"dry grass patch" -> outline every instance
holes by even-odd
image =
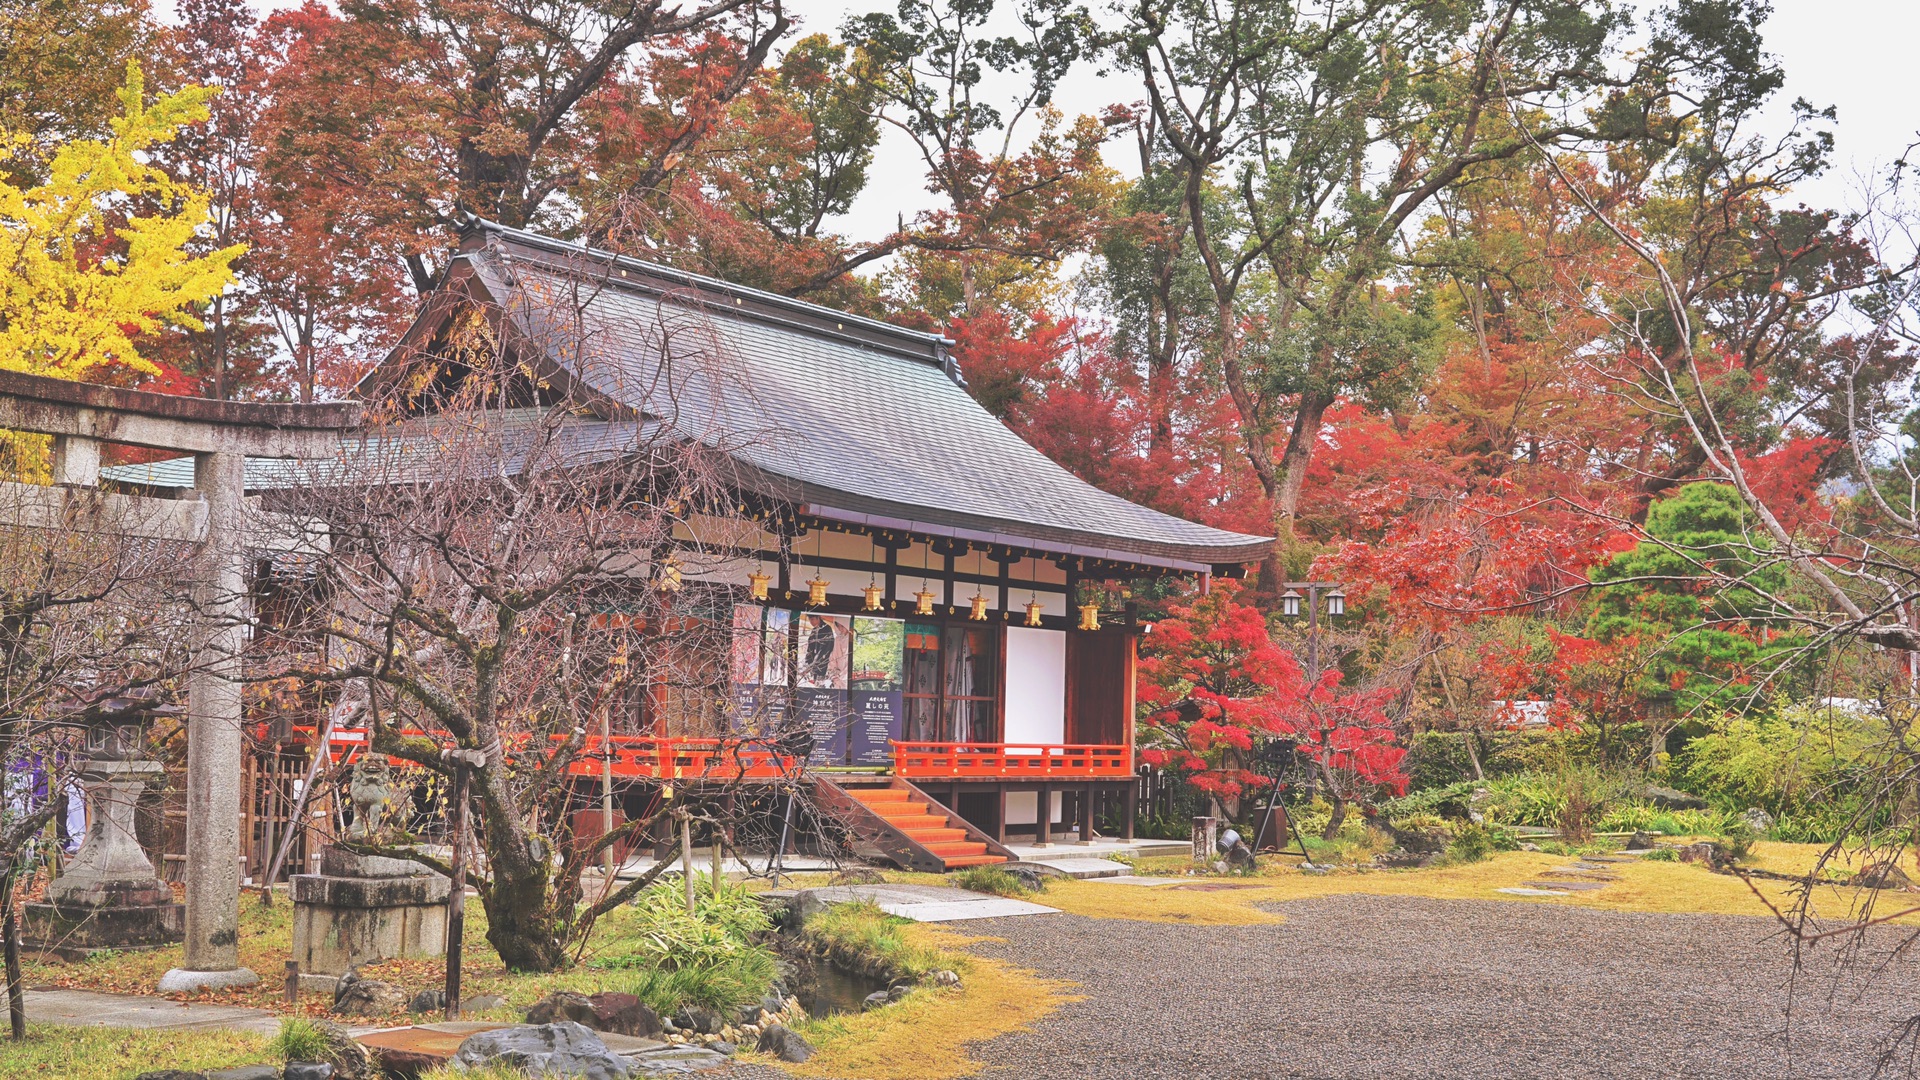
[[[1577,861],[1572,857],[1530,852],[1505,852],[1478,863],[1412,870],[1337,871],[1323,875],[1304,874],[1287,864],[1247,878],[1196,876],[1190,881],[1253,886],[1202,892],[1167,886],[1149,888],[1111,885],[1092,881],[1056,881],[1045,899],[1050,906],[1089,917],[1204,925],[1241,925],[1278,922],[1282,917],[1261,909],[1261,904],[1353,894],[1487,900],[1579,906],[1593,909],[1659,913],[1771,916],[1770,910],[1739,877],[1713,873],[1700,866],[1675,862],[1640,861],[1610,865],[1607,871],[1617,878],[1601,889],[1557,897],[1520,897],[1495,891],[1541,879],[1542,872]],[[1756,846],[1756,865],[1784,873],[1805,873],[1821,846],[1766,843]],[[1833,887],[1816,898],[1816,907],[1830,917],[1843,917],[1855,905],[1852,891]],[[1790,902],[1791,883],[1755,880],[1754,885],[1777,906]]]

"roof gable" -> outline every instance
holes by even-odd
[[[521,338],[611,412],[654,418],[734,456],[763,494],[795,502],[806,513],[867,524],[1100,558],[1200,569],[1263,558],[1269,539],[1215,529],[1149,509],[1088,484],[1032,447],[967,394],[941,337],[481,222],[470,231],[442,294],[498,306]],[[452,307],[431,300],[390,366],[431,337],[430,319],[444,320]]]

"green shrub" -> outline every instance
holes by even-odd
[[[1630,801],[1612,805],[1599,819],[1598,827],[1601,831],[1614,832],[1649,831],[1671,836],[1714,836],[1725,832],[1737,818],[1736,814],[1720,809],[1688,810],[1667,810],[1643,801]]]
[[[772,922],[749,890],[723,881],[717,893],[709,880],[697,875],[695,912],[687,913],[683,881],[662,881],[641,893],[633,902],[631,915],[620,924],[620,932],[591,966],[611,969],[625,967],[712,968],[753,949],[752,937],[769,929]]]
[[[1751,855],[1753,845],[1759,834],[1743,822],[1736,821],[1719,837],[1715,839],[1714,844],[1722,854],[1734,861],[1743,861]]]
[[[1872,741],[1871,721],[1849,711],[1793,705],[1770,713],[1722,716],[1708,721],[1709,731],[1690,740],[1675,762],[1675,772],[1689,789],[1730,808],[1762,807],[1777,815],[1816,803],[1818,791],[1835,783],[1864,757]]]
[[[909,943],[904,932],[910,921],[883,912],[876,903],[862,902],[835,905],[808,918],[803,927],[803,935],[813,944],[836,958],[844,967],[886,974],[887,978],[906,978],[916,980],[943,966],[939,951]]]
[[[330,1050],[326,1035],[311,1020],[301,1017],[289,1017],[281,1020],[279,1030],[269,1045],[270,1052],[286,1061],[319,1062],[328,1060]]]
[[[1512,834],[1504,829],[1493,826],[1469,823],[1457,828],[1447,850],[1449,861],[1465,863],[1479,862],[1487,858],[1496,851],[1518,850],[1518,842]]]
[[[949,876],[949,880],[962,889],[1006,897],[1022,897],[1044,891],[1045,886],[1043,878],[1039,888],[1031,888],[1019,877],[1000,866],[984,865],[965,869]]]
[[[693,1005],[729,1015],[740,1006],[759,1000],[779,975],[777,958],[766,948],[749,947],[722,959],[702,965],[641,968],[627,967],[609,972],[602,989],[633,994],[665,1017],[685,1005]]]
[[[1673,862],[1678,861],[1678,854],[1674,849],[1667,847],[1660,847],[1652,850],[1639,857],[1643,860],[1650,861]]]

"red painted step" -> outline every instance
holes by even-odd
[[[871,812],[939,858],[948,870],[1007,862],[1004,856],[989,854],[984,843],[965,840],[968,834],[965,829],[950,826],[947,814],[905,789],[886,787],[848,788],[850,794]]]

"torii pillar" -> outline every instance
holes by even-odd
[[[243,735],[239,676],[248,610],[244,461],[248,457],[277,459],[330,458],[339,452],[341,435],[361,426],[361,407],[356,403],[305,405],[251,403],[180,397],[0,371],[0,429],[47,434],[55,438],[53,487],[0,482],[16,509],[3,524],[33,527],[71,527],[75,513],[103,532],[198,544],[193,583],[198,616],[188,687],[187,829],[184,966],[165,973],[159,984],[164,992],[247,985],[259,977],[240,966],[237,948]],[[196,501],[132,496],[99,491],[101,444],[123,444],[193,455]]]

